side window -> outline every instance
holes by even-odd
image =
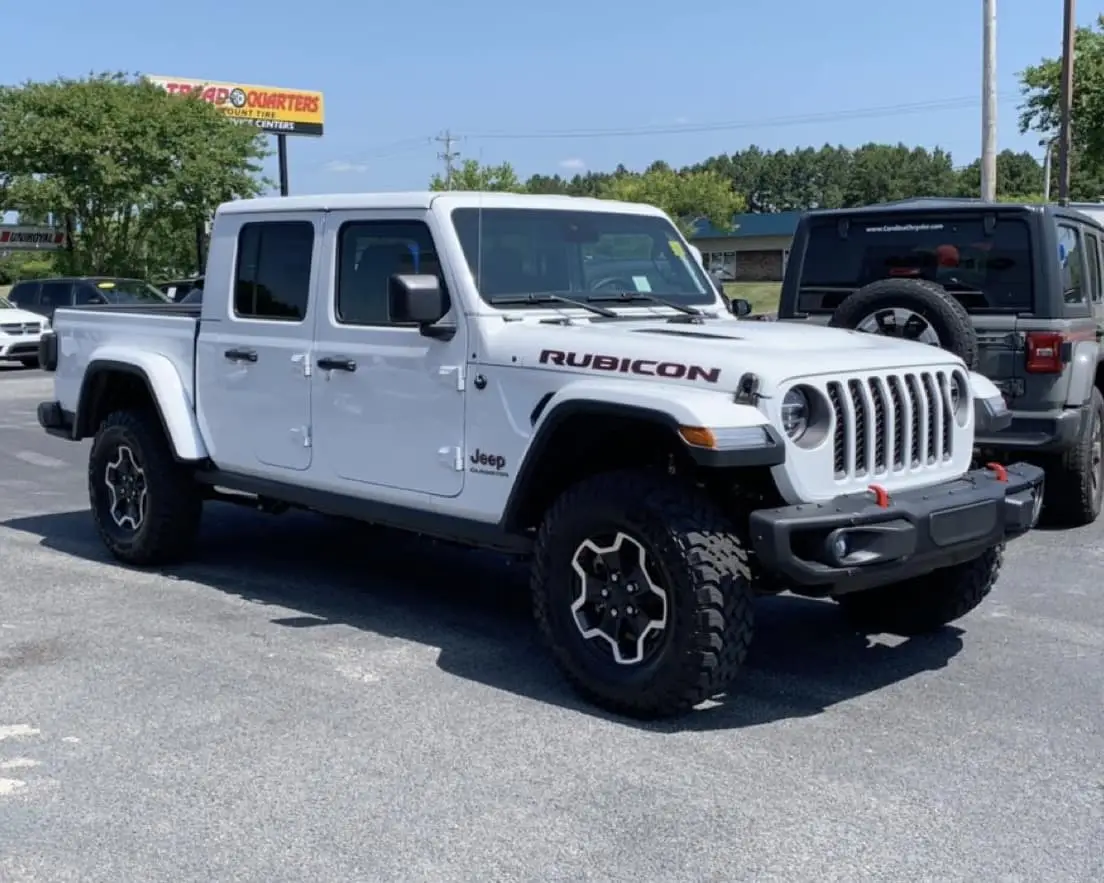
[[[39,305],[44,308],[54,309],[71,305],[71,282],[44,282],[41,287],[39,299]]]
[[[75,305],[79,306],[95,304],[103,304],[107,303],[107,298],[95,287],[89,284],[82,284],[77,286],[74,299]]]
[[[25,309],[34,304],[39,287],[39,284],[35,282],[24,282],[16,284],[10,293],[8,298],[14,307]]]
[[[1093,303],[1100,303],[1104,297],[1101,287],[1101,258],[1098,238],[1095,234],[1086,232],[1085,237],[1085,246],[1088,268],[1088,280],[1090,297]]]
[[[315,234],[314,224],[307,221],[247,222],[239,231],[234,305],[234,313],[242,318],[302,322],[307,311]]]
[[[1085,302],[1082,256],[1079,231],[1073,226],[1066,224],[1058,224],[1058,233],[1060,270],[1064,299],[1066,304],[1080,304]]]
[[[436,275],[443,289],[444,283],[436,250],[428,226],[420,221],[353,221],[345,223],[339,232],[335,305],[337,322],[344,324],[365,325],[391,325],[389,302],[389,279],[394,274],[423,274]]]

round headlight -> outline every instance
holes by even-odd
[[[810,411],[810,403],[806,394],[796,387],[787,392],[782,401],[781,408],[781,414],[782,428],[789,438],[796,441],[808,430]]]

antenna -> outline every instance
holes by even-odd
[[[435,138],[435,140],[444,145],[444,150],[436,155],[444,162],[446,189],[452,190],[453,163],[459,156],[459,152],[451,150],[456,140],[451,134],[450,129]]]

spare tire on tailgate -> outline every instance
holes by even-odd
[[[886,335],[936,345],[962,358],[970,370],[976,369],[978,362],[978,341],[968,312],[946,289],[935,283],[920,279],[890,278],[873,282],[855,291],[840,304],[829,322],[830,326]]]

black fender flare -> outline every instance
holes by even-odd
[[[643,406],[584,399],[567,400],[557,405],[541,420],[546,405],[553,396],[550,392],[537,404],[530,416],[531,423],[539,426],[524,454],[506,502],[500,524],[507,531],[516,533],[521,523],[527,494],[544,459],[544,455],[558,430],[566,421],[582,416],[610,416],[630,418],[655,424],[669,431],[699,467],[722,469],[777,466],[785,462],[786,454],[785,444],[779,432],[771,425],[764,423],[765,443],[762,447],[722,450],[712,450],[687,444],[679,434],[679,424],[672,415],[660,410]]]

